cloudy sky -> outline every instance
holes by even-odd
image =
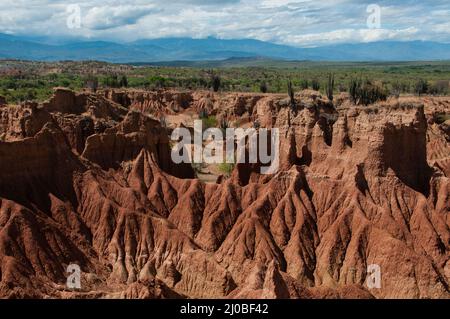
[[[57,38],[78,37],[124,42],[147,38],[172,37],[185,37],[202,38],[210,36],[227,39],[251,38],[302,47],[315,46],[332,43],[363,42],[392,39],[399,40],[430,40],[450,43],[450,0],[417,1],[413,0],[390,1],[322,0],[106,0],[102,1],[88,0],[69,1],[51,0],[0,0],[0,33]],[[367,12],[369,4],[375,4],[381,9],[380,14],[380,28],[368,28],[367,20],[375,11]],[[78,5],[80,9],[80,28],[74,27],[76,8],[72,5]]]

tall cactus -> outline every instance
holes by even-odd
[[[330,101],[333,101],[333,94],[334,90],[335,82],[334,74],[331,74],[331,72],[328,76],[328,81],[325,88],[327,96]]]
[[[290,80],[288,83],[288,93],[290,100],[290,106],[292,110],[292,111],[296,112],[297,110],[297,105],[296,105],[294,89],[293,88],[292,83]]]

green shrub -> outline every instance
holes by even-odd
[[[262,82],[260,85],[260,89],[261,93],[267,93],[268,91],[267,83],[266,82]]]
[[[231,176],[231,174],[234,168],[235,164],[227,163],[221,163],[223,164],[219,164],[218,167],[219,171],[223,173],[223,175],[227,177]]]
[[[149,85],[157,88],[164,88],[168,86],[168,80],[165,78],[161,76],[157,75],[158,76],[154,76],[150,77],[148,81]]]
[[[449,89],[449,81],[445,80],[439,80],[435,82],[429,87],[428,93],[435,95],[444,95],[448,93]]]
[[[124,88],[128,87],[128,80],[126,75],[122,75],[120,82],[119,81],[119,86],[122,87],[126,87]]]
[[[95,93],[97,91],[99,83],[99,81],[97,77],[92,75],[88,75],[85,79],[84,82],[84,86],[89,89]]]
[[[318,80],[317,79],[313,79],[311,82],[312,89],[316,91],[319,91],[320,89],[320,84]]]
[[[415,84],[415,93],[419,95],[420,96],[427,93],[429,88],[428,82],[427,81],[423,79],[419,79]]]
[[[300,83],[300,88],[303,90],[305,90],[309,88],[309,85],[308,80],[304,79],[305,80],[301,80]]]
[[[116,88],[120,87],[120,82],[119,82],[117,74],[112,74],[103,78],[102,81],[103,86],[109,88]]]
[[[385,89],[379,85],[373,83],[368,80],[363,81],[360,79],[351,79],[349,86],[349,92],[352,102],[357,105],[364,105],[366,106],[374,103],[378,101],[385,101],[388,95]]]
[[[214,91],[214,92],[218,92],[220,88],[221,84],[221,80],[219,76],[217,75],[213,75],[212,78],[211,84]]]
[[[203,130],[205,130],[209,128],[217,127],[217,120],[215,116],[210,116],[206,118],[204,118],[202,119],[203,123]]]

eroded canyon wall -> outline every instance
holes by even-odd
[[[297,96],[298,111],[293,111],[283,95],[217,94],[209,92],[163,92],[109,91],[98,94],[76,93],[59,89],[50,101],[41,105],[2,106],[0,112],[0,297],[123,298],[373,298],[449,298],[450,267],[449,166],[450,150],[445,125],[435,123],[425,101],[396,101],[363,108],[344,103],[336,109],[317,92],[304,91]],[[231,177],[214,184],[206,184],[194,178],[192,167],[174,165],[170,159],[170,144],[166,129],[157,116],[206,109],[212,114],[234,120],[258,121],[262,127],[277,128],[281,131],[281,170],[273,176],[262,176],[250,166],[237,165]],[[83,272],[81,291],[70,291],[65,285],[67,264],[79,264]],[[370,263],[381,267],[381,289],[369,289],[365,283]],[[448,113],[450,102],[444,102],[442,106]]]

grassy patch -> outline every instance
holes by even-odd
[[[223,175],[228,177],[232,175],[231,174],[234,168],[235,164],[227,163],[223,163],[218,165],[218,168],[221,173],[223,173]]]

